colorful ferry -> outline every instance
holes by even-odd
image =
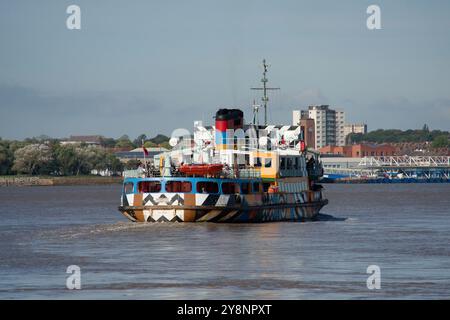
[[[253,123],[245,124],[243,111],[236,109],[221,109],[216,112],[214,126],[206,126],[200,121],[195,121],[193,134],[182,132],[173,132],[170,142],[174,149],[148,160],[140,169],[126,172],[124,180],[119,211],[130,220],[136,222],[241,222],[302,221],[315,218],[323,206],[329,202],[324,198],[319,180],[323,174],[319,153],[308,148],[304,141],[304,129],[300,126],[285,126],[267,125],[266,116],[264,125],[259,125],[257,120],[259,106],[253,105]],[[267,66],[264,60],[263,97],[265,112],[267,107]]]

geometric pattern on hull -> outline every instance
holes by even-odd
[[[129,219],[136,222],[216,222],[220,223],[241,222],[301,221],[315,218],[322,207],[328,203],[327,199],[322,199],[320,191],[308,191],[297,193],[271,194],[267,193],[242,195],[204,194],[164,193],[144,194],[130,194],[122,196],[122,204],[118,209]]]

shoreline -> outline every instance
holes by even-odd
[[[0,187],[17,186],[21,186],[25,187],[32,186],[62,186],[85,185],[104,185],[121,184],[123,180],[123,177],[113,177],[91,176],[66,176],[62,177],[42,176],[0,176]]]

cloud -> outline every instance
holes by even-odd
[[[307,88],[294,95],[292,101],[293,99],[293,104],[300,107],[305,108],[311,105],[318,105],[327,104],[328,102],[328,98],[324,96],[320,89],[318,88]]]
[[[14,138],[22,138],[42,134],[46,134],[55,137],[61,137],[79,133],[120,135],[120,133],[128,132],[132,133],[149,128],[149,121],[155,113],[161,113],[162,107],[157,101],[147,97],[128,92],[94,92],[74,93],[62,95],[54,95],[43,93],[33,89],[20,86],[0,85],[0,136]]]
[[[450,99],[441,98],[416,101],[411,100],[405,97],[398,96],[385,98],[367,102],[353,102],[348,108],[344,106],[347,113],[347,117],[348,121],[367,122],[370,130],[381,128],[387,128],[410,129],[420,128],[426,123],[432,129],[450,130]]]

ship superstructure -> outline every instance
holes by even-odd
[[[257,125],[257,111],[252,123],[245,124],[243,111],[237,109],[220,108],[216,113],[214,125],[206,126],[200,121],[195,121],[193,134],[183,131],[175,131],[170,141],[174,149],[159,156],[150,167],[146,165],[125,177],[119,210],[130,220],[140,222],[159,222],[164,221],[177,222],[255,222],[278,221],[300,221],[314,218],[327,202],[322,195],[322,187],[317,183],[323,172],[318,152],[308,149],[303,139],[303,133],[300,126]],[[264,87],[266,87],[266,79],[267,66],[264,60]],[[267,98],[265,90],[263,100],[267,108]]]

